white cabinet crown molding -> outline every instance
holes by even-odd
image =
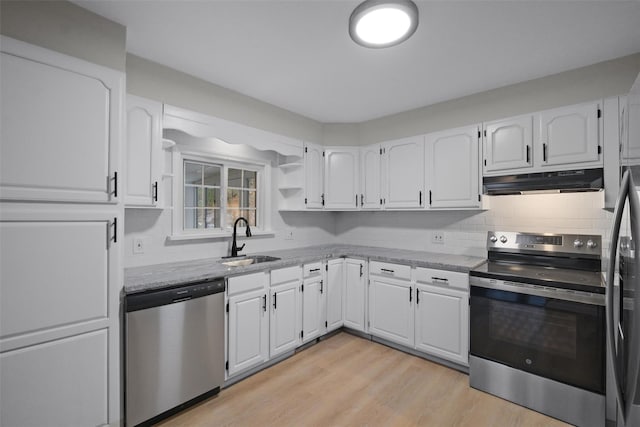
[[[231,144],[244,144],[262,151],[272,150],[285,156],[302,156],[303,143],[299,140],[227,120],[165,104],[164,108],[163,125],[164,129],[173,129],[182,131],[197,137],[213,137]]]

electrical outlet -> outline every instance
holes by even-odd
[[[144,238],[140,237],[136,238],[134,238],[133,243],[133,253],[136,254],[143,254],[145,250],[145,243]]]
[[[440,231],[438,231],[432,233],[432,243],[440,244],[444,244],[444,232]]]
[[[284,239],[287,240],[294,240],[293,230],[289,229],[285,231],[285,235]]]

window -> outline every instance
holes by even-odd
[[[262,219],[262,212],[259,205],[260,181],[262,166],[232,162],[211,160],[194,156],[185,156],[182,163],[183,187],[182,219],[181,224],[182,232],[189,234],[209,234],[222,231],[231,228],[237,218],[242,217],[248,220],[250,226],[260,228]]]

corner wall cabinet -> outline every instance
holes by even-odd
[[[305,188],[305,205],[307,209],[321,209],[324,205],[324,193],[323,188],[324,166],[323,147],[319,145],[309,143],[305,143],[304,148]]]
[[[380,143],[360,148],[360,208],[368,210],[373,209],[377,210],[382,209],[383,199],[382,201],[381,186],[382,179],[381,174],[381,167],[382,149]]]
[[[478,158],[480,142],[479,134],[481,125],[475,125],[426,135],[425,140],[425,155],[426,175],[425,190],[426,206],[431,209],[440,208],[480,208],[480,191]]]
[[[125,183],[124,202],[126,206],[137,207],[154,207],[162,205],[159,200],[162,196],[163,151],[162,130],[162,103],[127,94],[127,107],[125,165]]]
[[[406,208],[419,208],[424,206],[424,136],[418,136],[382,143],[383,187],[383,204],[385,209]]]
[[[324,209],[355,210],[360,207],[359,160],[359,149],[354,147],[325,147],[324,152]]]

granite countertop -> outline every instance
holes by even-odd
[[[483,262],[483,258],[468,256],[388,248],[346,245],[324,245],[263,252],[259,254],[282,258],[276,261],[253,264],[246,266],[230,267],[223,265],[220,258],[213,258],[129,268],[125,269],[124,287],[125,293],[129,294],[168,287],[209,278],[226,277],[260,271],[268,271],[279,268],[346,256],[409,265],[413,267],[425,267],[466,273]]]

